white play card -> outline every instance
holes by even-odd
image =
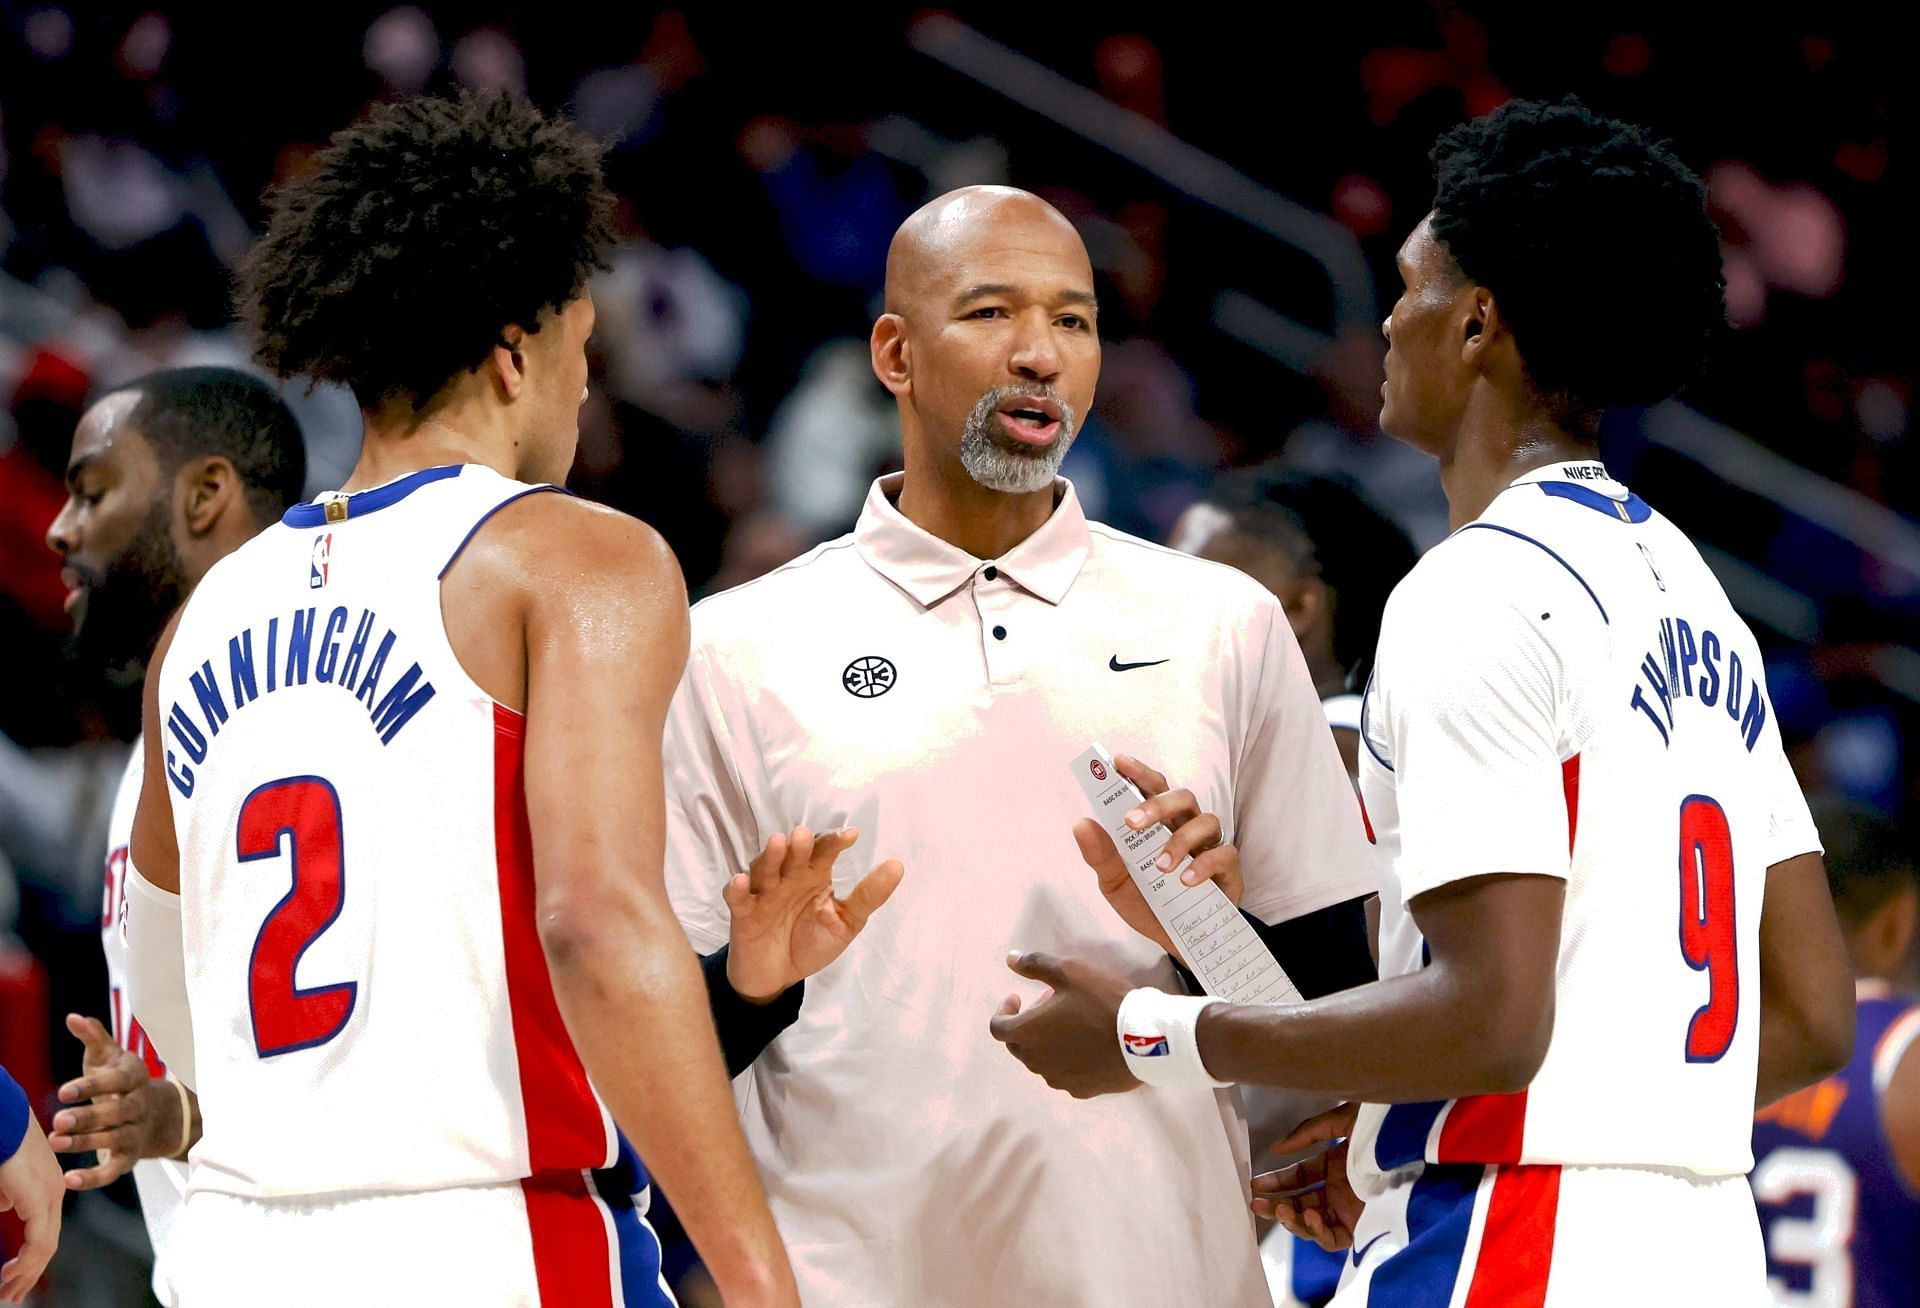
[[[1239,1004],[1300,1003],[1301,996],[1263,941],[1222,891],[1211,880],[1189,888],[1179,880],[1190,859],[1165,872],[1158,871],[1154,862],[1172,833],[1159,822],[1139,832],[1126,825],[1125,815],[1142,802],[1140,791],[1119,772],[1108,753],[1098,742],[1074,759],[1072,767],[1096,817],[1105,828],[1159,922],[1209,994]]]

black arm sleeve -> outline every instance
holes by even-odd
[[[1276,958],[1304,999],[1314,999],[1378,979],[1370,951],[1363,897],[1345,901],[1272,926],[1242,910],[1242,914]],[[1174,964],[1191,993],[1204,992],[1197,978],[1176,958]]]
[[[740,996],[729,983],[726,972],[728,946],[700,958],[709,998],[711,1011],[729,1077],[734,1077],[745,1071],[778,1035],[797,1020],[804,994],[804,981],[797,983],[768,1004],[754,1004]]]

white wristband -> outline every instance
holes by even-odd
[[[1209,1006],[1226,1002],[1215,996],[1176,996],[1156,989],[1142,988],[1129,991],[1118,1008],[1117,1031],[1125,1062],[1137,1078],[1148,1085],[1224,1087],[1233,1083],[1214,1079],[1205,1067],[1198,1050],[1196,1028],[1200,1013]]]

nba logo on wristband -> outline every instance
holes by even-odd
[[[1160,1057],[1169,1056],[1171,1052],[1168,1040],[1164,1035],[1126,1033],[1122,1036],[1125,1053],[1135,1057]]]

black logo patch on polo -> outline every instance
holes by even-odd
[[[884,694],[893,688],[897,680],[897,670],[891,660],[878,656],[864,656],[849,662],[842,675],[842,684],[849,693],[860,698],[873,698]]]

